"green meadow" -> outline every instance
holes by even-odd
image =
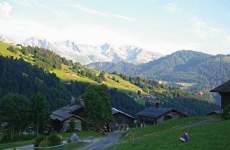
[[[164,123],[154,126],[149,126],[142,128],[131,129],[126,136],[125,135],[120,143],[108,149],[109,150],[130,150],[128,149],[137,150],[230,150],[230,120],[226,121],[222,121],[215,118],[203,117],[190,117],[192,118],[187,118],[168,121]],[[189,142],[183,144],[179,139],[180,135],[182,134],[184,130],[188,131],[190,138]]]

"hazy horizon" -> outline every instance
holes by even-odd
[[[123,1],[119,0],[115,1],[97,0],[93,1],[85,0],[51,0],[47,1],[43,0],[0,0],[0,34],[16,38],[27,38],[32,36],[41,38],[45,38],[51,41],[55,41],[72,40],[78,43],[89,44],[101,44],[107,42],[116,45],[134,45],[155,52],[164,54],[169,54],[179,50],[192,50],[212,54],[230,54],[230,30],[228,27],[230,24],[230,10],[228,10],[230,2],[225,0],[221,1],[210,1],[206,0],[202,1],[196,0],[191,1],[171,0],[162,1],[158,0],[140,1],[133,1],[129,0]]]

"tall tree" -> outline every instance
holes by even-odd
[[[15,94],[9,94],[0,99],[0,124],[4,123],[5,124],[6,124],[7,133],[11,140],[17,135],[24,131],[26,127],[30,124],[29,115],[29,101],[23,96]]]
[[[96,128],[100,128],[104,127],[104,125],[108,124],[112,119],[111,106],[110,99],[110,95],[107,90],[107,87],[104,85],[99,86],[91,85],[90,86],[86,88],[86,92],[82,95],[82,97],[85,103],[85,109],[87,114],[88,120],[96,126]]]
[[[43,132],[46,124],[48,120],[48,113],[49,115],[48,107],[48,103],[46,99],[42,94],[38,93],[34,95],[31,101],[31,119],[33,123],[34,127],[35,125],[37,136],[38,134]]]

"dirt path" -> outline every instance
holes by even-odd
[[[119,141],[121,137],[124,132],[115,131],[117,132],[113,132],[109,134],[105,137],[95,141],[88,145],[80,149],[81,150],[102,150],[111,146],[119,142]]]

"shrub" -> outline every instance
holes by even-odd
[[[70,120],[68,130],[69,132],[73,132],[75,129],[75,124],[76,124],[74,120],[72,120],[74,119]]]
[[[34,142],[34,146],[37,147],[41,144],[40,143],[46,138],[43,136],[38,136],[35,140]]]
[[[11,133],[5,132],[7,133],[2,133],[4,134],[0,135],[0,143],[13,142],[19,141],[30,140],[34,138],[34,135],[29,135],[31,134],[25,135],[22,134],[18,135],[14,135],[12,138],[10,134]]]
[[[62,143],[62,137],[56,134],[53,134],[47,137],[47,142],[48,146],[52,146],[59,145]]]
[[[223,117],[225,120],[230,119],[230,105],[226,106],[223,110]]]

